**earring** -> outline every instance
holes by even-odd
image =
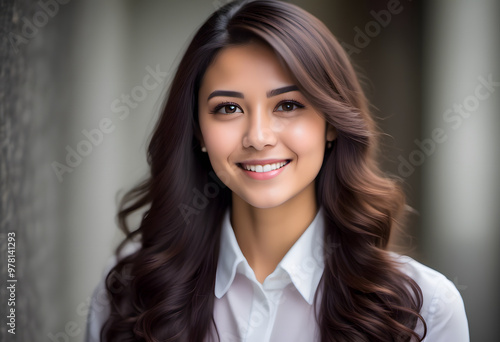
[[[329,150],[332,146],[332,141],[327,141],[327,147]]]
[[[205,146],[204,146],[202,147],[201,148],[202,153],[203,152],[207,152],[207,150]]]

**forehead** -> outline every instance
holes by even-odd
[[[272,87],[293,83],[292,78],[286,67],[282,64],[272,48],[265,44],[260,42],[252,42],[242,45],[232,46],[224,48],[219,52],[210,66],[206,70],[201,86],[201,91],[213,88],[228,86],[248,87],[249,89],[253,85]]]

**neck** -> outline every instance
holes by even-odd
[[[255,208],[233,193],[231,221],[237,241],[242,252],[256,276],[258,281],[262,283],[269,274],[271,274],[288,251],[312,222],[318,210],[315,197],[314,182],[299,194],[279,206],[271,208]]]

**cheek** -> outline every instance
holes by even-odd
[[[238,129],[230,124],[218,122],[206,122],[202,125],[201,129],[204,141],[208,151],[212,164],[219,162],[222,160],[226,160],[229,156],[238,146],[241,142],[241,137]]]
[[[282,136],[286,139],[287,143],[291,150],[292,150],[302,158],[307,157],[315,157],[324,155],[325,133],[325,123],[322,121],[315,118],[309,119],[287,125],[287,129],[282,132]]]

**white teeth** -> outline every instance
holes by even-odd
[[[278,163],[269,164],[261,165],[245,165],[244,168],[249,171],[257,172],[261,173],[262,172],[267,172],[281,168],[287,164],[287,162],[280,162]]]

